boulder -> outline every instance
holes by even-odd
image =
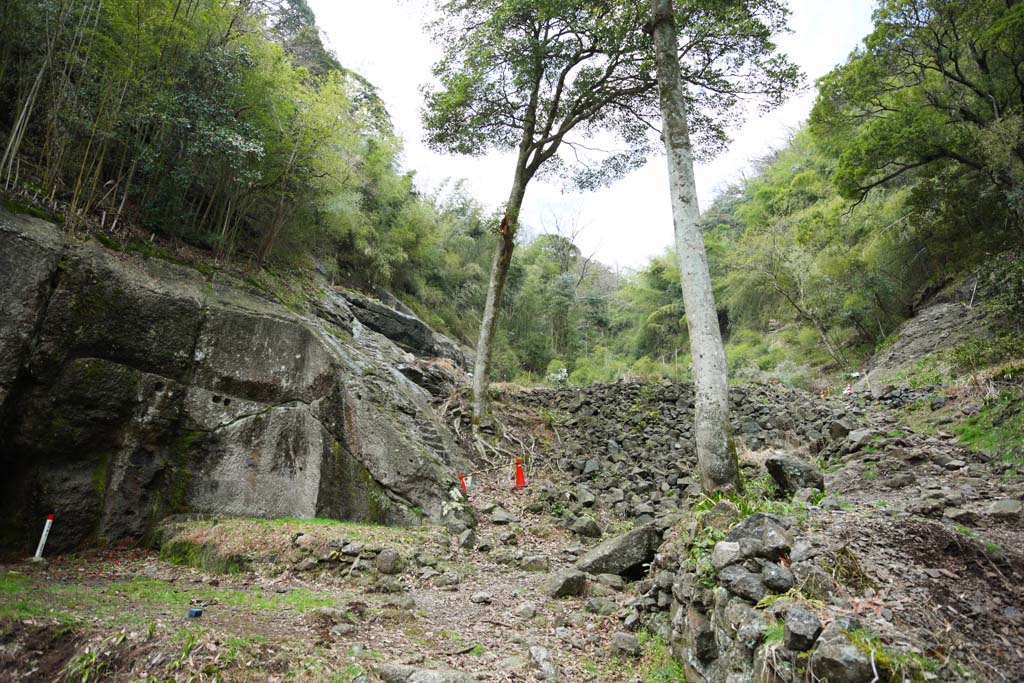
[[[0,289],[0,418],[2,418],[7,397],[13,388],[16,380],[27,360],[33,333],[45,309],[50,290],[51,278],[55,275],[63,244],[63,234],[45,222],[28,216],[12,214],[0,207],[0,271],[3,275],[3,285]]]
[[[602,532],[596,521],[592,517],[584,516],[576,519],[570,526],[570,531],[580,536],[592,538],[601,538]]]
[[[420,669],[412,666],[393,664],[384,664],[377,671],[384,683],[473,683],[474,679],[470,675],[450,670],[438,670]]]
[[[719,581],[729,592],[753,603],[757,603],[768,594],[768,590],[761,580],[760,575],[751,572],[738,565],[730,565],[719,572]]]
[[[577,563],[577,568],[584,572],[595,574],[610,573],[621,575],[652,561],[656,551],[661,542],[661,531],[653,525],[646,525],[632,530],[603,542],[588,552]]]
[[[378,572],[388,575],[400,574],[405,569],[405,562],[399,553],[392,549],[384,549],[379,553],[375,559],[375,566]]]
[[[1022,501],[1010,498],[997,500],[991,503],[988,508],[988,514],[997,519],[1013,520],[1019,518],[1022,512]]]
[[[639,657],[641,653],[641,648],[638,640],[636,636],[627,632],[620,631],[613,634],[609,648],[612,656]]]
[[[573,569],[567,569],[552,574],[544,579],[540,585],[540,591],[551,598],[557,598],[582,595],[586,582],[586,576],[583,572]]]
[[[537,645],[529,647],[529,654],[536,671],[536,675],[539,680],[556,680],[558,676],[557,670],[554,664],[550,652],[545,648]]]
[[[823,631],[817,641],[817,645],[810,657],[811,669],[819,680],[831,683],[870,683],[876,679],[868,654],[851,642],[843,630],[852,630],[849,624],[834,623]]]
[[[432,354],[434,347],[434,333],[425,323],[414,315],[408,314],[350,290],[340,289],[338,293],[349,303],[353,314],[359,322],[374,331],[386,337],[402,348],[420,354]]]
[[[765,562],[762,568],[761,575],[761,579],[765,586],[775,593],[784,593],[794,586],[794,577],[792,571],[787,567],[771,562]]]
[[[803,607],[795,606],[787,610],[785,617],[784,634],[784,644],[787,649],[797,652],[803,652],[811,649],[822,631],[822,623],[813,612]]]
[[[794,457],[785,455],[779,455],[768,458],[765,462],[765,466],[783,496],[792,496],[799,490],[805,488],[813,488],[823,490],[825,486],[823,474],[814,466]]]
[[[734,527],[726,537],[727,541],[743,544],[749,544],[750,549],[745,554],[749,557],[760,557],[775,561],[788,554],[793,544],[793,535],[788,529],[788,524],[780,517],[767,513],[758,512],[751,515]]]

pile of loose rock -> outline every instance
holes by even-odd
[[[557,473],[558,487],[542,495],[539,502],[563,505],[565,525],[584,538],[601,535],[592,518],[598,513],[607,513],[643,525],[657,522],[665,527],[701,495],[693,438],[693,385],[668,382],[625,381],[576,388],[515,390],[500,397],[499,410],[505,408],[502,418],[525,435],[539,423],[547,424],[553,436],[545,446],[543,463]],[[864,413],[843,403],[819,399],[801,391],[782,387],[744,386],[730,388],[732,428],[738,442],[749,451],[777,450],[792,453],[814,454],[863,423]],[[760,464],[748,463],[748,478],[765,474]],[[844,426],[837,433],[832,427],[838,423]]]

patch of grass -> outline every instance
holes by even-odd
[[[641,630],[637,633],[637,638],[643,649],[643,657],[640,664],[642,679],[646,683],[678,683],[686,680],[682,666],[672,655],[668,646],[662,638],[645,630]],[[621,680],[627,680],[624,676]]]
[[[825,603],[819,600],[809,597],[796,588],[792,588],[785,593],[769,595],[761,599],[756,605],[756,609],[764,609],[773,605],[780,600],[785,600],[803,605],[820,609],[825,607]]]
[[[935,678],[940,670],[945,667],[959,677],[965,673],[954,661],[948,660],[944,663],[937,660],[920,654],[901,652],[887,647],[876,633],[862,629],[843,631],[849,638],[852,644],[870,657],[877,668],[879,680],[891,683],[903,683],[908,681],[914,683],[924,683]]]
[[[11,571],[0,575],[0,594],[5,595],[10,595],[22,593],[30,588],[31,581],[30,577]]]
[[[977,414],[967,419],[963,424],[952,429],[960,438],[961,443],[974,450],[983,451],[997,456],[1004,462],[1010,463],[1015,471],[1024,468],[1024,393],[1006,390],[987,402]]]
[[[822,558],[821,567],[838,583],[849,588],[858,593],[877,589],[877,583],[865,571],[854,552],[844,545]]]
[[[1004,554],[1004,549],[999,544],[985,540],[972,530],[966,527],[959,525],[955,527],[958,532],[965,536],[982,544],[989,553],[996,554]]]
[[[791,516],[796,517],[799,524],[805,517],[809,511],[806,505],[786,499],[776,499],[777,490],[773,479],[766,475],[755,479],[744,482],[744,488],[741,493],[705,495],[691,510],[698,513],[708,511],[721,500],[727,500],[736,505],[741,514],[741,519],[758,512],[768,513],[784,516]]]
[[[878,478],[878,467],[877,462],[868,462],[865,463],[862,471],[862,475],[865,479],[870,480],[874,480]]]
[[[109,668],[109,662],[95,652],[87,651],[70,659],[61,672],[62,680],[78,683],[88,683],[101,680]]]

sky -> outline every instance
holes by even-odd
[[[403,170],[414,170],[418,189],[429,193],[448,180],[465,179],[470,193],[490,209],[497,208],[507,199],[512,179],[513,155],[493,152],[479,157],[443,155],[430,151],[423,142],[421,86],[431,80],[430,66],[442,55],[422,28],[430,0],[309,0],[328,44],[343,65],[360,73],[377,87],[404,142]],[[671,244],[673,232],[666,161],[662,155],[652,158],[647,165],[609,187],[586,193],[566,192],[558,185],[536,180],[528,186],[520,221],[533,234],[581,229],[576,240],[582,252],[612,267],[638,268]],[[724,186],[743,177],[751,161],[781,147],[792,132],[807,118],[813,103],[813,82],[843,61],[870,31],[873,0],[789,0],[791,33],[778,36],[776,43],[806,73],[808,88],[794,94],[783,106],[764,116],[752,106],[745,125],[731,133],[733,142],[725,153],[695,168],[700,207],[704,211]]]

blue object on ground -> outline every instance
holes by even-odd
[[[199,608],[193,608],[189,610],[188,615],[189,618],[196,618],[200,617],[203,613],[203,609]]]

